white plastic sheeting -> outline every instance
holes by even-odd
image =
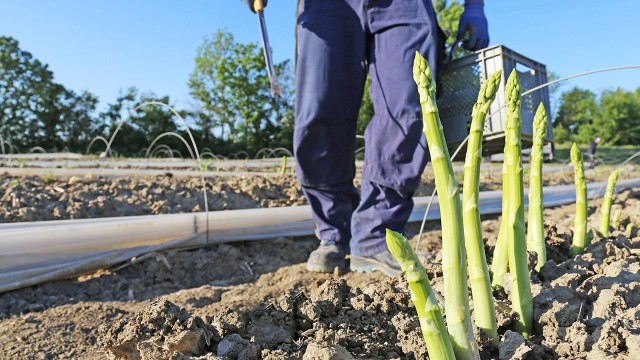
[[[126,168],[149,169],[169,168],[176,169],[189,169],[198,168],[198,164],[196,160],[188,159],[139,159],[135,158],[125,159],[97,159],[47,160],[15,158],[4,158],[0,154],[0,159],[4,163],[10,164],[14,166],[19,164],[23,167],[44,168],[52,169],[63,168],[83,168],[89,170],[96,168]],[[201,160],[210,164],[210,167],[226,168],[243,167],[261,167],[280,166],[282,162],[282,158],[251,160],[221,160],[205,158]],[[290,157],[287,162],[293,164],[293,160]]]
[[[178,169],[167,163],[158,163],[154,169],[153,166],[139,167],[133,163],[93,163],[94,167],[77,167],[73,164],[65,163],[56,168],[52,162],[27,162],[24,167],[0,166],[0,174],[7,174],[13,176],[36,176],[43,177],[52,176],[56,178],[83,177],[89,176],[94,177],[116,178],[129,177],[152,177],[164,175],[168,173],[177,178],[192,177],[200,177],[201,173],[197,168],[197,164],[193,164],[192,171],[184,168]],[[234,165],[229,165],[228,162],[240,162],[236,160],[215,162],[211,167],[217,170],[202,171],[202,175],[206,178],[241,176],[254,176],[275,177],[280,176],[281,160],[274,161],[270,160],[255,160],[253,164],[247,163],[237,167],[254,167],[262,171],[235,170]],[[545,169],[545,173],[559,172],[564,170],[571,171],[567,166],[554,166]],[[463,165],[455,165],[454,170],[463,171]],[[501,172],[501,165],[493,167],[496,172]],[[290,161],[287,166],[288,172],[294,162]],[[270,167],[274,170],[267,171]],[[263,163],[254,163],[259,161]],[[361,163],[356,165],[360,167]]]
[[[18,154],[4,154],[0,155],[1,160],[35,159],[52,160],[65,160],[63,159],[72,160],[77,160],[82,159],[87,157],[81,154],[73,153],[67,153],[40,153]]]
[[[28,168],[6,167],[0,167],[0,173],[15,176],[34,176],[45,177],[52,176],[56,178],[68,178],[73,176],[82,177],[100,177],[111,178],[134,177],[152,177],[164,175],[168,173],[175,177],[181,178],[186,177],[200,177],[200,171],[196,170],[147,169],[107,168],[42,168],[36,167]],[[225,171],[202,171],[205,178],[240,176],[263,176],[267,177],[272,176],[279,176],[280,172],[274,169],[270,172]]]
[[[296,207],[267,208],[198,213],[73,220],[4,224],[0,225],[0,292],[6,291],[57,279],[75,276],[101,268],[105,268],[143,254],[170,248],[196,247],[216,243],[307,235],[314,234],[309,206]],[[562,205],[576,201],[574,185],[565,185],[544,188],[544,203],[546,207]],[[482,214],[498,214],[501,210],[501,190],[480,193],[480,208]],[[429,197],[414,198],[415,206],[409,221],[422,221]],[[602,196],[606,183],[593,183],[588,186],[589,196],[593,198]],[[618,181],[617,190],[640,186],[640,179]],[[428,214],[428,220],[440,219],[437,197]],[[209,223],[208,241],[206,234],[207,215]]]

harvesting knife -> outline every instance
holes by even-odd
[[[273,62],[268,36],[265,18],[264,13],[264,6],[262,0],[254,0],[254,8],[257,14],[259,19],[262,38],[265,60],[266,62],[268,75],[270,79],[271,87],[271,93],[273,97],[277,94],[282,96],[282,89],[279,85]]]

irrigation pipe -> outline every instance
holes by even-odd
[[[63,178],[73,176],[101,176],[113,178],[127,176],[155,176],[170,173],[176,177],[196,177],[200,174],[199,170],[193,170],[197,165],[196,161],[192,163],[178,158],[169,159],[161,158],[159,159],[149,159],[145,162],[112,160],[112,161],[93,160],[67,161],[25,161],[22,168],[14,166],[0,167],[0,173],[6,172],[10,175],[19,176],[41,175],[47,173],[58,178]],[[281,167],[281,158],[274,159],[254,160],[246,162],[242,160],[226,160],[215,163],[216,172],[203,170],[206,179],[215,175],[226,176],[273,176],[271,169],[275,166]],[[361,168],[362,162],[357,162],[356,167]],[[459,171],[459,166],[454,166],[455,171]],[[248,168],[235,170],[239,167]],[[19,158],[10,158],[14,160]]]
[[[618,165],[613,171],[615,171],[617,170],[621,172],[624,172],[624,166],[634,158],[640,155],[640,151],[639,151],[629,157]],[[604,191],[607,185],[606,183],[602,183],[601,188],[597,191],[604,193]]]
[[[269,239],[313,234],[314,228],[309,206],[295,206],[293,207],[266,208],[164,215],[139,216],[129,217],[0,224],[0,292],[7,291],[48,281],[75,276],[121,263],[134,257],[161,249],[199,247],[223,242]],[[575,202],[574,185],[544,187],[545,206],[555,206]],[[416,197],[414,209],[409,221],[420,221],[425,213],[430,221],[440,218],[437,198],[427,212],[429,197]],[[480,192],[480,214],[498,214],[501,210],[501,191]],[[640,178],[619,181],[616,187],[617,191],[640,186]],[[601,183],[589,184],[590,197],[602,196],[597,192]],[[212,225],[208,230],[204,227],[208,219]]]
[[[107,149],[105,152],[109,150],[109,142],[103,136],[97,135],[99,136],[94,137],[89,144],[85,152],[87,155],[90,153],[91,148],[95,141],[99,140],[103,142],[107,148]]]
[[[0,160],[24,160],[27,167],[56,168],[64,167],[68,168],[107,167],[112,165],[121,167],[126,166],[138,168],[151,168],[156,169],[162,167],[176,169],[191,169],[197,166],[197,161],[188,158],[182,159],[178,158],[170,159],[138,159],[134,158],[126,159],[113,159],[109,161],[101,159],[79,156],[79,159],[72,158],[65,160],[52,159],[50,160],[40,160],[37,156],[28,158],[25,153],[25,156],[0,155]],[[281,158],[275,158],[256,160],[226,160],[212,157],[216,162],[216,166],[220,168],[236,167],[257,168],[261,168],[272,167],[281,163]],[[207,153],[201,153],[203,160]],[[360,167],[362,164],[355,164]]]
[[[284,153],[286,157],[293,157],[293,154],[287,149],[283,147],[273,148],[275,149],[267,148],[263,148],[258,151],[254,157],[254,159],[265,159],[274,157],[278,157],[279,152],[280,153]]]
[[[11,154],[15,154],[14,147],[8,140],[3,140],[3,154],[4,152],[4,144],[8,145],[11,152]]]
[[[45,149],[39,146],[38,146],[31,148],[29,151],[29,153],[35,153],[37,150],[40,153],[47,153]]]
[[[6,154],[0,155],[0,159],[5,159],[9,160],[14,159],[52,159],[58,160],[71,159],[75,160],[76,159],[82,159],[87,157],[82,155],[74,153],[28,153],[24,154]]]
[[[639,151],[634,154],[630,156],[625,160],[621,163],[620,162],[619,166],[623,166],[625,165],[635,158],[639,156],[640,156],[640,151]]]
[[[195,157],[193,153],[191,148],[185,139],[179,134],[175,132],[166,132],[157,136],[148,147],[144,157],[148,159],[150,151],[153,147],[153,146],[157,141],[166,136],[172,136],[176,137],[181,140],[188,150],[190,154],[191,159],[194,159]]]
[[[184,118],[174,109],[170,105],[157,101],[149,101],[141,104],[130,110],[134,112],[145,106],[151,105],[155,105],[167,108],[169,110],[181,121],[187,132],[190,138],[196,158],[201,178],[205,212],[208,212],[208,202],[205,178],[201,158],[194,138]],[[131,112],[128,117],[119,124],[110,139],[108,143],[106,152],[109,152],[112,143],[123,124],[131,118]],[[206,230],[206,244],[208,247],[209,241],[209,232]],[[209,230],[209,219],[207,216],[206,221],[206,229]]]
[[[155,169],[99,168],[65,168],[11,167],[0,167],[0,173],[6,173],[12,176],[37,176],[41,177],[48,176],[52,176],[56,178],[69,178],[73,176],[82,177],[104,177],[108,178],[131,177],[152,177],[164,175],[168,173],[177,178],[192,177],[212,178],[219,177],[244,176],[250,175],[251,176],[276,177],[273,171],[266,172],[266,171],[249,172],[243,171],[216,171],[182,170]]]
[[[165,153],[169,153],[170,156],[169,157],[173,158],[173,154],[172,149],[169,145],[163,144],[159,144],[157,147],[152,150],[151,154],[152,158],[157,158],[159,154],[163,152],[161,151],[165,151]]]
[[[244,154],[244,158],[241,158],[246,160],[250,159],[250,158],[249,154],[245,151],[241,151],[243,150],[237,152],[229,154],[228,157],[229,159],[233,159],[238,160],[236,159],[241,159],[240,156]]]

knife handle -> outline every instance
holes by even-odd
[[[256,12],[260,12],[264,10],[263,0],[254,0],[254,9]]]

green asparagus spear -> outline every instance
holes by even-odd
[[[487,113],[494,99],[500,83],[502,72],[498,70],[482,84],[477,101],[473,108],[464,169],[463,196],[463,202],[464,206],[463,213],[465,245],[467,249],[470,282],[472,291],[474,308],[474,317],[476,326],[482,330],[492,342],[498,343],[497,324],[491,286],[491,282],[487,265],[482,234],[479,207],[479,184],[480,166],[482,159],[482,144],[484,124]]]
[[[462,221],[462,208],[458,186],[452,167],[449,153],[446,145],[435,99],[435,81],[428,63],[420,54],[416,52],[413,70],[414,79],[417,85],[423,116],[423,123],[435,176],[436,188],[438,192],[442,223],[442,233],[443,273],[445,289],[445,310],[448,327],[456,359],[461,360],[474,359],[478,358],[478,351],[474,341],[470,315],[467,284],[467,269]]]
[[[543,187],[542,180],[543,148],[547,127],[547,114],[543,104],[541,103],[538,108],[534,117],[533,128],[533,143],[530,160],[530,182],[528,210],[528,248],[537,253],[537,259],[536,270],[539,270],[546,262],[546,253],[544,229],[543,214]]]
[[[607,186],[603,201],[603,204],[601,210],[601,218],[600,233],[604,236],[608,236],[609,232],[609,226],[611,206],[616,183],[619,175],[619,170],[615,170],[609,177]]]
[[[391,253],[399,263],[408,281],[412,296],[412,300],[415,306],[418,316],[423,336],[431,359],[447,359],[455,360],[453,349],[440,309],[436,296],[431,287],[425,270],[407,239],[401,234],[388,229],[386,231],[386,241],[388,248]]]
[[[524,206],[523,173],[521,154],[521,89],[516,70],[514,69],[508,79],[506,86],[506,102],[507,110],[504,160],[506,164],[507,182],[505,186],[508,190],[507,209],[506,239],[509,259],[509,268],[512,279],[512,307],[518,318],[515,324],[516,330],[526,337],[532,335],[533,325],[533,303],[528,269],[524,221]]]
[[[576,192],[576,209],[572,249],[572,253],[574,256],[582,253],[588,244],[586,236],[587,222],[587,191],[584,173],[582,153],[576,143],[573,143],[571,150],[571,158],[574,168]]]
[[[508,189],[506,186],[507,182],[506,167],[506,162],[503,162],[502,173],[503,180],[502,203],[502,212],[499,231],[493,253],[493,258],[491,270],[492,274],[492,287],[497,289],[504,288],[504,276],[508,271],[508,252],[506,240],[506,226],[508,210],[507,209]]]

